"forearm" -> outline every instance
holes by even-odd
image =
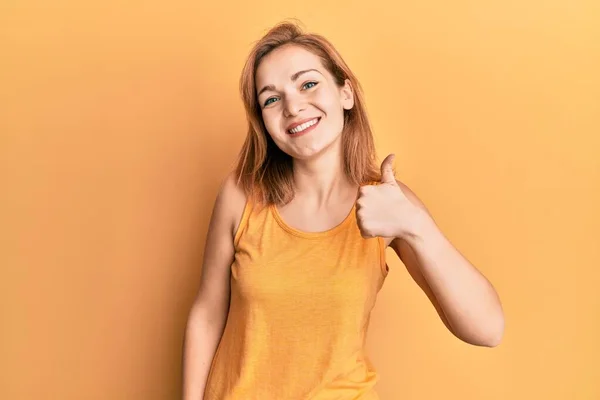
[[[201,309],[193,310],[190,313],[186,327],[183,351],[183,400],[202,400],[204,396],[204,392],[208,376],[214,355],[222,334],[222,324],[213,322],[211,323],[206,311]]]
[[[500,342],[504,329],[504,319],[502,307],[497,293],[490,282],[455,248],[439,229],[430,215],[423,212],[415,220],[414,229],[403,238],[412,248],[419,262],[419,266],[423,275],[435,296],[455,334],[462,339],[473,344],[495,346]]]

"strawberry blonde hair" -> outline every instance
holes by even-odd
[[[236,178],[246,193],[265,205],[270,204],[285,205],[294,198],[292,157],[278,148],[266,130],[256,92],[255,74],[261,60],[272,51],[284,45],[296,45],[310,51],[321,59],[323,66],[330,72],[338,86],[342,87],[346,79],[350,81],[354,96],[354,107],[349,110],[344,109],[344,127],[342,133],[342,140],[344,173],[351,182],[358,185],[372,181],[380,180],[380,172],[376,162],[376,156],[372,131],[367,115],[361,87],[357,79],[333,45],[323,36],[312,33],[304,33],[296,23],[288,22],[281,22],[269,30],[253,47],[243,68],[239,83],[241,95],[245,108],[248,124],[247,136],[240,152],[235,171]]]

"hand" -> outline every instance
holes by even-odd
[[[380,237],[402,237],[411,233],[415,218],[421,210],[409,200],[400,187],[394,176],[392,166],[395,155],[390,153],[383,161],[381,167],[382,178],[380,185],[365,185],[360,188],[356,205],[356,213],[358,226],[362,237],[367,238]]]

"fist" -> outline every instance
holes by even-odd
[[[407,198],[394,177],[392,166],[395,155],[390,154],[383,161],[381,167],[381,183],[377,185],[365,185],[360,188],[356,204],[356,217],[359,230],[363,238],[386,237],[400,237],[410,232],[410,225],[414,215],[418,212],[418,208]]]

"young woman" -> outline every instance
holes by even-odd
[[[297,25],[282,22],[256,43],[242,72],[240,86],[250,128],[235,171],[226,178],[217,197],[208,232],[199,293],[189,316],[184,348],[184,399],[226,400],[231,399],[289,400],[312,399],[379,399],[373,389],[378,377],[364,350],[370,314],[388,272],[384,250],[390,245],[430,300],[447,328],[462,341],[481,346],[497,346],[503,334],[504,320],[501,304],[493,286],[442,234],[420,199],[404,184],[394,178],[392,154],[377,166],[372,135],[358,81],[334,47],[320,35],[303,33]]]

